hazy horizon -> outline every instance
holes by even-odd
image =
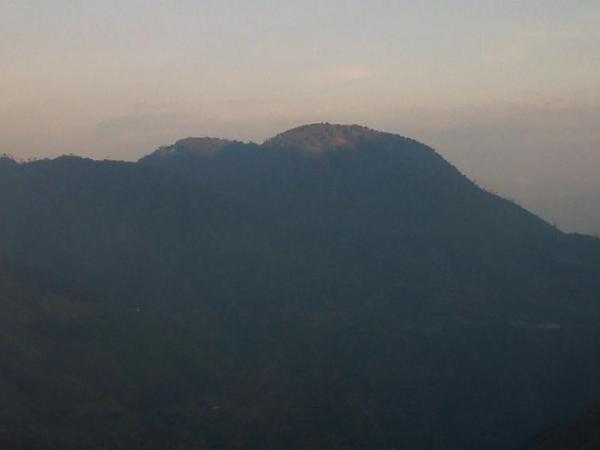
[[[160,146],[188,136],[213,136],[257,142],[292,127],[312,122],[355,123],[412,137],[433,147],[478,183],[516,201],[566,230],[600,234],[600,134],[597,125],[600,121],[600,4],[594,2],[518,1],[392,2],[305,2],[301,5],[264,1],[219,3],[182,1],[168,4],[148,1],[8,1],[0,4],[2,78],[0,84],[4,107],[0,111],[0,152],[23,158],[73,153],[88,157],[134,160]]]

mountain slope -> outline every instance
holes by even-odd
[[[89,422],[107,421],[111,414],[122,414],[125,408],[106,392],[105,379],[115,374],[114,367],[118,357],[115,351],[110,351],[110,328],[103,319],[102,309],[76,290],[66,288],[61,280],[52,280],[47,275],[31,272],[2,261],[0,269],[0,347],[3,357],[0,366],[0,447],[5,448],[74,448],[105,440],[112,434],[125,433],[118,423],[110,430],[96,429],[94,434],[89,434]]]
[[[584,412],[568,422],[547,430],[539,435],[528,444],[521,449],[524,450],[594,450],[600,448],[600,404],[596,403]]]
[[[537,314],[568,296],[574,302],[582,298],[575,307],[587,315],[595,299],[582,292],[597,292],[598,285],[573,240],[516,205],[479,189],[431,149],[412,140],[355,126],[317,124],[294,129],[268,140],[263,146],[232,143],[211,156],[180,154],[176,143],[166,160],[150,154],[139,162],[143,165],[166,168],[219,192],[243,209],[243,220],[256,221],[258,229],[268,229],[270,242],[289,253],[304,252],[308,255],[297,259],[311,266],[300,268],[306,275],[317,279],[334,267],[344,271],[350,283],[366,282],[368,290],[375,284],[386,287],[401,284],[428,291],[433,288],[431,281],[443,283],[443,295],[449,297],[448,284],[457,283],[462,307],[472,300],[478,303],[485,301],[488,313],[495,307],[482,297],[500,297],[504,305],[523,311],[531,305]],[[569,273],[559,281],[572,280],[568,286],[557,282],[556,273]],[[463,292],[467,284],[476,293]],[[438,294],[423,292],[431,300]],[[361,290],[361,286],[352,286],[351,291]],[[452,299],[445,299],[453,309]],[[598,241],[590,242],[598,249]]]
[[[598,345],[600,240],[566,235],[520,207],[478,188],[432,149],[411,139],[354,126],[315,124],[288,131],[260,145],[206,138],[189,138],[158,150],[135,164],[67,158],[23,164],[0,160],[0,254],[18,265],[89,293],[85,311],[102,320],[103,332],[80,344],[100,374],[106,364],[110,377],[89,377],[89,359],[73,355],[71,380],[84,380],[89,394],[119,407],[105,406],[82,429],[91,439],[86,448],[100,448],[323,449],[440,448],[461,450],[513,448],[538,429],[563,418],[600,395]],[[116,417],[134,441],[106,435]],[[72,411],[85,417],[85,402],[78,402],[81,392],[72,396]],[[60,370],[60,359],[45,360],[44,371]],[[9,335],[36,335],[35,327],[9,331]],[[64,439],[59,448],[80,448],[81,442]],[[36,411],[28,406],[22,414],[35,423]],[[93,328],[80,316],[74,316],[81,329]],[[29,343],[17,351],[26,354],[38,344]],[[55,404],[41,422],[61,411]],[[68,382],[57,380],[55,390],[67,389]],[[51,448],[30,436],[37,448]],[[61,347],[59,336],[46,345]],[[13,300],[4,307],[9,312],[16,307]],[[26,363],[24,374],[36,368]]]

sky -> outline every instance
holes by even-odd
[[[20,158],[49,157],[70,153],[97,158],[134,160],[160,146],[188,136],[214,136],[257,142],[292,127],[312,122],[355,123],[408,136],[429,144],[480,185],[512,199],[565,230],[600,234],[600,2],[596,0],[459,0],[368,1],[200,0],[0,0],[0,151]]]

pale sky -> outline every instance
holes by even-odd
[[[280,0],[213,1],[103,0],[0,0],[0,152],[23,158],[73,153],[96,158],[136,159],[157,147],[187,136],[212,136],[259,141],[288,128],[310,122],[356,123],[413,137],[430,145],[483,186],[511,198],[569,231],[600,232],[600,0],[511,0],[313,1],[291,2]]]

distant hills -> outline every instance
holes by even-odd
[[[0,417],[14,419],[0,424],[0,443],[8,448],[273,449],[513,449],[539,430],[568,416],[599,397],[600,239],[563,233],[517,205],[479,188],[429,147],[408,138],[355,126],[314,124],[287,131],[260,145],[212,138],[188,138],[159,149],[135,163],[64,157],[18,164],[9,159],[0,159],[0,260],[4,261],[0,286],[0,346],[11,356],[0,362]]]

